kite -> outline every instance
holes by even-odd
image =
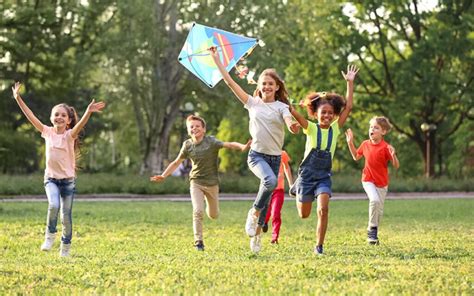
[[[209,48],[215,46],[222,62],[228,72],[244,57],[250,54],[258,43],[258,39],[246,37],[218,29],[209,27],[194,23],[189,33],[182,49],[178,57],[179,62],[192,73],[200,79],[207,85],[212,88],[223,78],[208,51]]]

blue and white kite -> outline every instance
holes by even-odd
[[[250,38],[214,28],[209,27],[194,23],[188,35],[184,45],[178,57],[178,61],[191,72],[200,79],[207,85],[212,88],[223,78],[209,53],[208,49],[213,46],[217,47],[221,61],[228,72],[236,65],[239,60],[251,53],[258,43],[258,39],[254,38]]]

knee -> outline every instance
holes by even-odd
[[[321,206],[323,207],[318,207],[318,216],[322,217],[326,217],[328,216],[329,208],[328,206]]]
[[[268,189],[269,190],[273,191],[276,187],[278,182],[277,178],[274,176],[266,176],[264,180],[264,187]]]
[[[208,217],[211,219],[217,219],[219,216],[219,212],[214,212],[216,213],[208,213]]]
[[[193,213],[193,217],[196,221],[196,219],[201,220],[203,219],[203,211],[199,210],[194,210]]]
[[[376,200],[370,200],[370,206],[375,207],[379,207],[381,204],[380,200],[378,199],[374,199]]]
[[[301,208],[298,212],[300,218],[305,219],[309,217],[310,215],[310,211],[301,210]]]

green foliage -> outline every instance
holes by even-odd
[[[325,244],[325,257],[316,257],[312,251],[314,246],[315,216],[304,220],[298,218],[293,203],[286,203],[283,209],[280,244],[271,246],[268,234],[263,236],[263,249],[259,255],[251,255],[248,245],[249,238],[243,233],[243,224],[250,202],[222,202],[220,219],[213,221],[206,218],[204,231],[206,250],[199,254],[193,247],[191,203],[153,202],[127,202],[105,203],[75,202],[74,207],[74,227],[71,258],[58,258],[59,238],[50,253],[39,251],[43,237],[46,203],[1,203],[0,208],[0,243],[2,247],[0,287],[0,294],[168,294],[250,295],[369,294],[383,295],[450,294],[472,295],[472,219],[473,203],[469,200],[388,200],[385,205],[384,220],[379,232],[382,245],[374,247],[366,245],[367,201],[344,201],[331,203],[329,226]]]

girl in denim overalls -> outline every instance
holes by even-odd
[[[231,77],[221,62],[217,48],[213,47],[209,51],[225,82],[248,110],[250,119],[249,126],[252,142],[247,162],[250,169],[260,180],[260,186],[254,203],[247,216],[245,231],[251,237],[250,244],[251,251],[255,253],[259,252],[261,248],[261,238],[260,233],[265,221],[266,214],[272,193],[276,187],[281,158],[281,153],[284,140],[284,128],[285,124],[291,132],[295,133],[300,128],[293,122],[289,109],[288,95],[284,84],[274,69],[266,69],[259,77],[256,90],[253,96],[245,92]]]
[[[319,255],[323,255],[323,245],[328,223],[328,209],[329,199],[332,193],[331,186],[331,175],[332,161],[341,127],[343,126],[351,111],[353,102],[353,82],[358,70],[355,66],[348,66],[347,73],[341,73],[347,82],[347,103],[340,95],[333,93],[310,93],[306,98],[302,105],[306,107],[309,117],[317,119],[317,124],[307,120],[293,108],[291,112],[303,129],[303,131],[307,136],[304,159],[300,166],[297,179],[290,190],[290,195],[296,195],[296,199],[298,212],[301,218],[306,218],[310,215],[314,199],[317,198],[318,206],[317,243],[314,252]]]
[[[59,211],[60,208],[63,228],[62,233],[60,252],[60,256],[65,257],[69,256],[72,236],[72,219],[71,215],[72,209],[73,199],[75,191],[76,165],[77,152],[79,148],[79,142],[78,135],[89,119],[93,112],[99,112],[105,107],[105,103],[92,101],[88,106],[84,115],[79,122],[76,111],[71,107],[65,104],[60,104],[53,107],[50,118],[53,127],[44,125],[27,106],[19,94],[21,84],[17,81],[12,88],[14,98],[30,123],[40,132],[46,143],[46,164],[44,180],[45,189],[48,200],[48,204],[47,225],[45,233],[45,240],[40,249],[46,251],[51,250],[56,235],[57,229],[56,229]]]

